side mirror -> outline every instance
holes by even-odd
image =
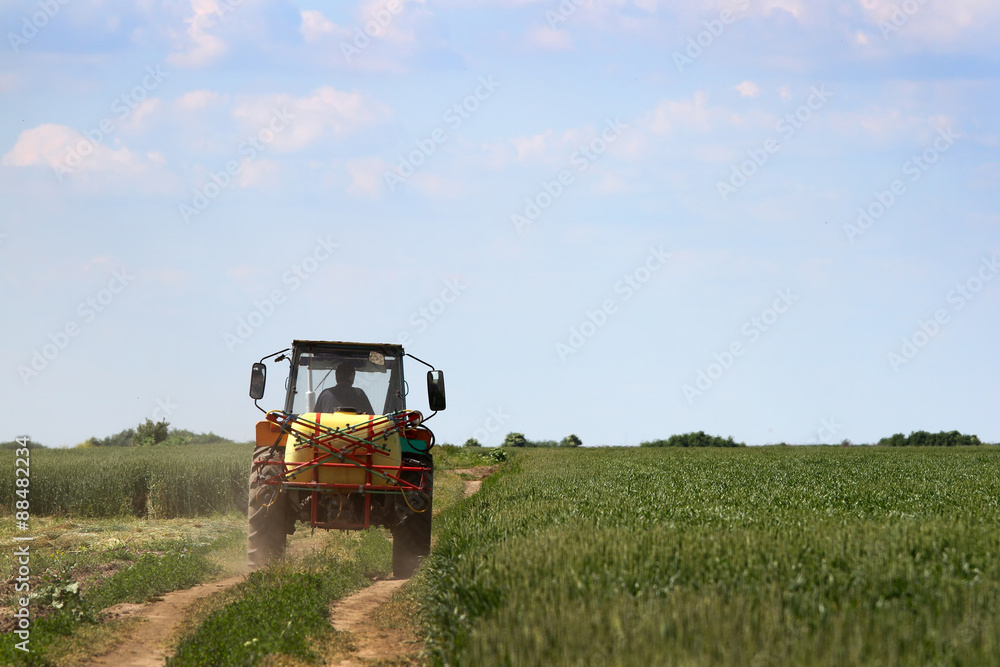
[[[262,363],[253,363],[252,370],[249,396],[255,400],[259,400],[263,397],[266,383],[266,366]]]
[[[444,378],[443,371],[437,370],[432,370],[427,372],[427,382],[429,407],[434,412],[446,409],[446,402]]]

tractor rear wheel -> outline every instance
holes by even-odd
[[[410,578],[423,559],[430,554],[431,540],[431,522],[433,491],[433,463],[430,455],[416,459],[407,458],[403,464],[407,466],[425,466],[425,471],[409,471],[403,474],[403,479],[418,485],[422,477],[426,484],[426,493],[412,492],[400,497],[397,503],[397,510],[402,516],[401,521],[392,529],[393,543],[393,572],[395,579]]]
[[[265,480],[276,476],[283,472],[283,448],[256,447],[254,451],[254,462],[251,468],[249,487],[248,516],[248,544],[247,548],[248,566],[251,572],[265,566],[274,559],[279,558],[284,554],[290,519],[287,493],[281,492],[279,486],[266,484]]]

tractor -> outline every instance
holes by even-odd
[[[385,526],[392,534],[394,577],[407,579],[430,551],[434,434],[423,424],[446,406],[443,372],[404,351],[401,345],[294,340],[292,347],[264,357],[252,367],[250,397],[266,417],[256,424],[255,446],[249,482],[248,531],[248,566],[253,571],[284,555],[288,535],[293,534],[297,521],[306,522],[314,529],[364,530],[372,526]],[[403,372],[403,357],[409,357],[427,366],[428,417],[406,407],[407,384]],[[268,361],[289,363],[284,409],[267,411],[258,404],[264,394]]]

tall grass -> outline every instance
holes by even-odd
[[[227,443],[206,445],[164,445],[136,448],[102,448],[33,450],[30,457],[30,510],[33,515],[63,515],[83,517],[139,516],[157,518],[201,516],[219,512],[245,511],[252,445]],[[11,515],[16,489],[12,466],[6,466],[0,478],[0,513]]]
[[[441,517],[445,522],[426,574],[423,615],[434,660],[446,664],[614,664],[831,665],[854,664],[995,664],[1000,651],[1000,530],[1000,452],[996,449],[752,448],[697,450],[671,448],[519,452],[513,465],[485,483],[479,493]]]

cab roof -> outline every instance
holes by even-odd
[[[293,347],[321,347],[325,346],[345,348],[344,347],[363,349],[384,348],[393,348],[402,351],[402,345],[391,343],[365,343],[341,341],[298,340],[293,340]]]

